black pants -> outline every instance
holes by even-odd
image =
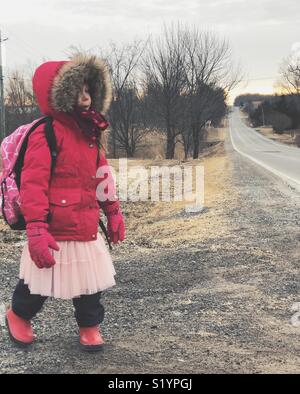
[[[90,295],[83,295],[78,298],[73,298],[73,303],[75,310],[75,317],[79,327],[91,327],[100,324],[104,318],[104,307],[101,305],[100,300],[101,292]],[[47,297],[31,294],[27,286],[22,279],[20,280],[15,288],[12,299],[12,311],[20,317],[26,320],[31,320],[41,309]]]

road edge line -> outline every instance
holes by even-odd
[[[257,159],[256,159],[252,156],[245,153],[239,149],[237,147],[233,140],[232,133],[231,121],[229,118],[229,129],[231,142],[233,147],[238,153],[252,161],[266,169],[280,178],[299,192],[300,192],[300,183],[296,181],[292,178],[271,167]]]

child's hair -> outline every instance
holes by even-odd
[[[83,84],[87,85],[88,87],[89,93],[91,97],[92,100],[94,96],[95,98],[95,92],[96,90],[94,84],[93,84],[91,79],[89,79],[85,78],[83,82]]]
[[[107,142],[106,137],[104,133],[104,132],[97,128],[96,143],[98,148],[100,152],[107,153]],[[99,130],[99,135],[98,133]]]

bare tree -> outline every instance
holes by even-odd
[[[122,89],[119,95],[114,100],[111,107],[111,122],[113,133],[112,132],[113,144],[116,150],[116,144],[120,150],[121,149],[125,150],[127,157],[133,157],[137,147],[143,136],[146,134],[147,130],[143,127],[144,123],[142,118],[140,110],[143,104],[142,100],[139,95],[136,85],[133,81],[131,84],[127,83]]]
[[[118,48],[115,44],[111,44],[111,51],[108,57],[108,61],[111,71],[114,93],[114,98],[112,104],[110,113],[111,117],[112,132],[111,137],[113,148],[113,155],[115,158],[117,147],[123,149],[129,157],[133,156],[139,142],[147,131],[143,126],[143,120],[141,116],[142,96],[141,90],[139,85],[138,66],[145,47],[145,43],[138,41],[131,45],[125,45]]]
[[[185,156],[185,160],[187,160],[188,156],[191,151],[193,142],[192,137],[190,132],[189,113],[190,109],[189,106],[189,102],[188,98],[185,94],[181,94],[180,99],[180,111],[178,111],[178,118],[176,122],[177,129],[180,135],[176,140],[176,143],[180,143],[183,145]]]
[[[291,56],[284,60],[280,68],[281,80],[279,84],[285,93],[292,94],[300,96],[300,56]]]
[[[159,38],[145,43],[138,41],[128,45],[117,46],[113,43],[109,52],[105,56],[101,51],[101,57],[105,57],[110,67],[114,91],[110,114],[111,132],[109,136],[115,158],[118,149],[124,150],[129,157],[133,156],[140,141],[147,132],[154,128],[165,132],[167,138],[166,151],[166,159],[174,158],[176,144],[181,142],[184,146],[186,159],[192,150],[194,159],[198,157],[200,144],[204,131],[204,126],[208,120],[214,121],[224,114],[226,109],[225,102],[228,91],[234,87],[238,81],[239,71],[232,66],[232,56],[228,42],[212,33],[202,32],[196,29],[184,28],[179,24],[168,27],[164,26],[163,35]],[[29,100],[20,95],[19,99],[23,98],[23,107]],[[78,48],[72,47],[72,53],[78,52]],[[12,93],[11,100],[16,97]]]
[[[31,78],[28,78],[26,74],[20,70],[16,70],[9,74],[8,78],[8,82],[6,88],[6,104],[7,126],[8,131],[11,132],[17,127],[21,124],[28,123],[34,120],[40,113],[34,97],[31,82]]]
[[[222,95],[224,102],[228,93],[239,81],[241,77],[239,68],[233,66],[231,50],[228,41],[220,38],[216,35],[210,32],[202,32],[195,28],[191,30],[186,29],[185,34],[185,51],[187,59],[186,78],[186,90],[190,103],[190,122],[193,144],[193,158],[198,159],[200,142],[203,136],[204,126],[208,120],[211,120],[214,111],[218,109],[220,102],[215,100],[215,95],[217,87],[223,91]]]
[[[187,158],[191,152],[194,158],[197,158],[199,153],[201,143],[206,136],[206,125],[208,121],[212,124],[217,127],[221,120],[225,115],[227,110],[226,99],[226,95],[224,90],[212,84],[210,85],[203,84],[201,88],[201,94],[193,96],[186,96],[184,101],[183,108],[187,108],[187,110],[181,114],[183,115],[181,123],[183,126],[180,127],[182,139],[184,144],[185,158]],[[193,108],[198,108],[198,112],[196,114],[192,112]],[[196,124],[191,123],[196,118]]]
[[[183,33],[179,25],[175,26],[173,25],[169,28],[165,26],[162,37],[153,42],[151,42],[143,62],[144,80],[145,91],[153,104],[152,110],[156,118],[160,118],[162,128],[166,133],[167,137],[166,158],[171,159],[174,157],[176,138],[180,133],[177,129],[178,112],[180,111],[180,97],[185,85],[185,62]]]

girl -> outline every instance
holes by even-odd
[[[115,284],[114,278],[115,272],[110,255],[103,238],[98,232],[99,205],[107,217],[108,234],[113,242],[123,241],[125,236],[124,220],[121,211],[119,202],[116,198],[113,179],[107,168],[107,164],[101,141],[101,133],[108,125],[102,114],[108,110],[112,96],[112,92],[108,69],[105,63],[94,56],[78,55],[67,61],[53,61],[42,64],[35,72],[33,79],[33,87],[36,98],[42,113],[53,117],[53,127],[57,143],[57,157],[54,171],[51,175],[51,154],[45,138],[44,124],[40,126],[30,135],[22,169],[20,186],[21,210],[26,222],[27,241],[22,252],[20,270],[20,278],[12,297],[12,305],[6,315],[7,326],[11,337],[18,345],[27,346],[35,340],[30,321],[38,313],[48,296],[65,299],[72,299],[75,310],[75,317],[79,327],[80,343],[83,350],[90,351],[100,350],[104,342],[98,327],[104,317],[104,309],[100,302],[101,292]],[[110,196],[113,188],[114,198],[106,198],[102,195],[96,200],[96,187],[105,180]],[[106,168],[106,177],[96,178],[97,167]]]

